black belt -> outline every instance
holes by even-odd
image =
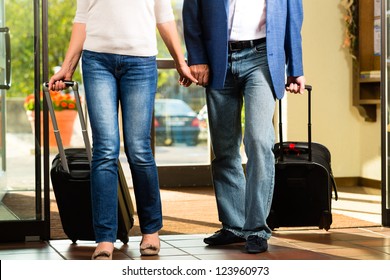
[[[240,41],[232,41],[228,42],[228,47],[229,51],[233,52],[235,51],[239,51],[247,48],[251,48],[262,43],[266,42],[266,37],[254,40]]]

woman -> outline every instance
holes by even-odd
[[[125,151],[131,170],[142,237],[139,250],[142,255],[155,255],[159,253],[160,243],[158,232],[162,227],[161,203],[156,165],[151,151],[150,132],[157,82],[156,56],[157,52],[155,25],[173,58],[180,76],[179,83],[184,86],[189,86],[192,82],[197,83],[190,72],[181,49],[170,0],[117,0],[113,1],[77,0],[77,9],[68,50],[61,68],[49,81],[49,88],[53,90],[62,90],[65,86],[62,80],[71,80],[82,53],[82,72],[92,132],[93,150],[91,169],[91,180],[93,220],[97,246],[91,259],[111,259],[117,232],[117,164],[120,148],[120,139],[118,125],[118,104],[122,111],[123,131]]]

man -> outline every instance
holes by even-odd
[[[274,184],[274,156],[272,150],[274,143],[274,130],[272,121],[274,112],[275,100],[283,97],[285,89],[295,93],[303,93],[305,82],[303,71],[301,37],[301,29],[303,18],[302,0],[184,0],[183,13],[184,33],[191,72],[201,86],[205,86],[212,146],[215,157],[212,162],[212,172],[219,216],[223,228],[203,241],[210,246],[223,245],[246,241],[245,248],[248,253],[261,253],[268,249],[267,241],[271,236],[271,230],[265,223],[271,206]],[[240,147],[242,139],[241,114],[243,103],[245,107],[245,121],[244,144],[247,157],[246,178],[243,171],[240,153]]]

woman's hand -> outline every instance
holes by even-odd
[[[51,77],[49,81],[48,88],[49,90],[60,91],[66,88],[67,87],[63,81],[70,80],[72,80],[73,71],[72,73],[68,73],[63,69],[65,68],[61,68],[58,72]]]
[[[86,24],[82,23],[74,23],[72,28],[72,32],[70,41],[68,49],[63,63],[61,69],[50,78],[48,88],[50,90],[54,90],[58,91],[62,90],[66,88],[65,84],[62,82],[65,80],[71,80],[74,72],[78,64],[79,59],[80,59],[86,35]]]
[[[179,74],[179,84],[185,87],[189,87],[192,83],[198,84],[198,80],[191,74],[191,70],[190,69],[186,63],[182,63],[182,64],[176,66],[176,68]]]

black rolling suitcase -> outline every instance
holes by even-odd
[[[43,87],[53,125],[54,130],[59,152],[53,160],[50,174],[53,188],[59,211],[60,217],[64,232],[74,244],[77,240],[95,240],[92,221],[90,181],[91,146],[88,136],[78,91],[78,84],[74,81],[65,83],[69,86],[72,87],[75,97],[84,140],[86,148],[72,148],[64,149],[60,135],[49,93],[46,82]],[[118,221],[118,227],[117,238],[125,244],[129,242],[129,231],[133,226],[134,220],[133,216],[134,210],[127,184],[120,162],[118,161]]]
[[[335,193],[335,200],[337,200],[337,190],[331,168],[331,156],[329,150],[323,145],[316,143],[312,143],[311,136],[311,96],[312,86],[306,86],[308,93],[308,142],[294,142],[290,141],[284,142],[282,132],[282,110],[281,101],[279,101],[279,132],[280,142],[275,144],[274,151],[276,161],[275,170],[275,188],[270,213],[266,222],[272,230],[279,227],[317,226],[321,229],[328,230],[332,223],[331,202],[333,189]]]

